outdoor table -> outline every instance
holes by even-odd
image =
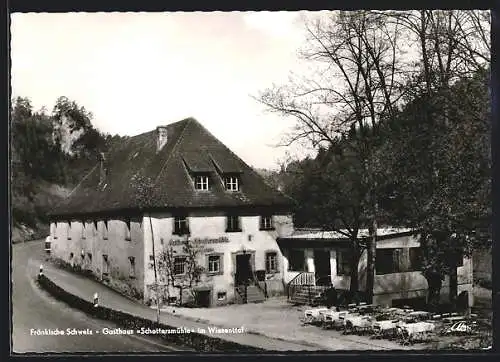
[[[418,321],[423,321],[431,319],[431,315],[429,312],[421,311],[416,311],[410,313],[406,316],[408,319]]]
[[[321,318],[320,313],[323,311],[327,311],[330,309],[325,307],[319,307],[321,308],[316,308],[305,310],[303,323],[309,323],[320,322]]]
[[[432,322],[421,322],[409,323],[401,322],[397,324],[398,334],[401,340],[401,343],[404,345],[411,343],[417,340],[426,340],[429,335],[434,333],[436,328],[436,324]]]
[[[394,336],[396,332],[398,323],[398,319],[391,319],[389,320],[385,320],[375,321],[372,328],[373,332],[374,333],[373,338],[385,337],[390,336]]]
[[[321,311],[320,314],[322,316],[323,326],[324,328],[333,327],[338,327],[343,326],[343,317],[347,316],[350,312],[345,310],[341,311],[331,310],[327,310],[329,311]]]
[[[348,315],[345,317],[344,328],[345,326],[344,334],[351,332],[355,332],[359,333],[362,332],[366,332],[372,328],[374,322],[374,318],[370,316],[362,315]]]

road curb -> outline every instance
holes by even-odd
[[[143,328],[152,330],[161,329],[180,332],[176,333],[156,334],[153,335],[170,343],[195,349],[200,352],[240,352],[261,353],[267,351],[260,348],[241,344],[206,335],[201,333],[181,331],[177,328],[150,320],[142,317],[100,306],[94,306],[94,304],[76,296],[64,290],[44,275],[38,275],[37,282],[40,287],[57,299],[69,305],[70,307],[78,309],[91,316],[116,323],[124,328],[135,330]]]

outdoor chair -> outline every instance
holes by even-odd
[[[372,331],[372,335],[371,337],[375,339],[380,338],[393,338],[396,334],[398,321],[396,318],[391,320],[381,320],[373,322]]]
[[[398,331],[398,326],[425,321],[428,321],[431,317],[430,313],[423,311],[411,311],[407,309],[391,308],[381,308],[378,312],[374,313],[375,321],[372,328],[373,338],[392,338],[397,337]],[[407,334],[401,330],[402,338]]]
[[[413,311],[415,312],[410,312],[408,315],[408,317],[413,319],[416,321],[426,321],[430,319],[432,315],[431,314],[431,313],[424,311]]]
[[[421,342],[428,341],[430,338],[435,336],[436,327],[436,323],[432,322],[420,322],[412,323],[400,322],[397,326],[397,335],[399,342],[403,345],[407,345],[412,344],[416,342]]]
[[[371,330],[375,319],[371,316],[363,315],[348,315],[345,319],[345,323],[344,334],[352,334],[350,333],[359,334],[365,334]]]
[[[327,329],[332,328],[336,329],[343,328],[344,326],[344,319],[347,314],[349,314],[349,312],[345,310],[329,310],[327,311],[321,311],[320,314],[322,317],[322,328]]]
[[[325,307],[324,307],[321,307],[317,308],[309,309],[305,310],[304,315],[301,319],[301,321],[303,325],[308,324],[314,324],[321,323],[322,321],[322,316],[319,314],[323,311],[327,311],[330,309]]]

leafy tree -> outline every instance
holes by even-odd
[[[59,97],[51,115],[43,108],[35,112],[29,98],[18,97],[12,100],[10,109],[11,123],[10,133],[11,137],[11,179],[13,222],[16,225],[24,224],[37,229],[46,222],[46,214],[54,205],[60,196],[55,195],[50,189],[51,184],[56,184],[66,187],[71,187],[77,184],[81,179],[81,175],[87,173],[95,165],[96,155],[110,145],[119,142],[121,137],[117,136],[113,137],[101,134],[91,123],[92,114],[83,107],[65,97]],[[67,140],[71,142],[71,148],[68,148]],[[71,156],[65,151],[72,150]]]
[[[56,125],[60,127],[66,123],[69,129],[70,133],[82,130],[86,130],[92,127],[91,121],[93,117],[92,113],[88,112],[84,107],[81,107],[74,101],[69,100],[67,97],[63,96],[58,98],[54,107],[53,112],[54,121]]]
[[[489,104],[486,73],[478,72],[473,78],[460,80],[443,94],[436,94],[430,99],[424,95],[408,104],[402,111],[387,127],[386,156],[393,159],[386,162],[391,165],[388,176],[397,181],[392,206],[394,212],[406,220],[406,224],[419,232],[424,253],[424,273],[429,285],[429,301],[436,304],[444,275],[450,275],[450,302],[455,305],[457,292],[457,262],[464,254],[469,256],[475,246],[489,242],[477,230],[479,225],[489,225],[491,211],[490,196],[491,161],[489,145]],[[436,122],[436,118],[446,113],[446,122]]]

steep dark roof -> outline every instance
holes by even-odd
[[[107,173],[105,185],[99,185],[100,177],[100,168],[99,164],[88,174],[65,200],[52,211],[51,216],[77,215],[127,209],[135,209],[139,207],[137,187],[130,182],[136,174],[148,177],[155,182],[153,199],[154,203],[148,206],[159,208],[190,208],[252,206],[292,206],[292,200],[267,184],[261,176],[233,153],[195,119],[189,118],[178,122],[167,125],[167,143],[158,153],[156,149],[156,132],[152,131],[128,138],[106,154]],[[221,173],[236,173],[240,174],[241,192],[227,192],[220,180]],[[195,191],[191,178],[190,172],[203,172],[211,174],[210,191]]]

